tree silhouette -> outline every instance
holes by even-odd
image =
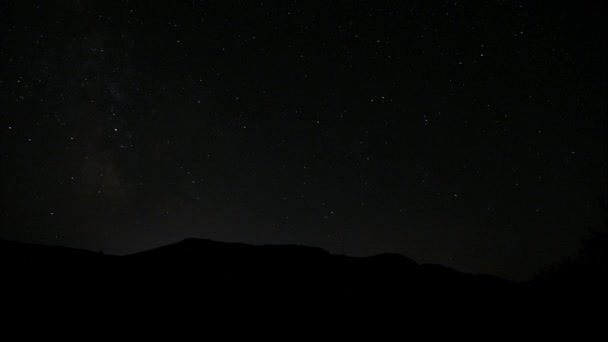
[[[567,289],[577,289],[583,291],[594,290],[604,292],[608,289],[608,221],[606,215],[604,218],[604,224],[599,230],[591,231],[591,236],[582,241],[580,248],[575,256],[566,258],[545,269],[538,272],[533,281],[534,284],[544,287]],[[606,200],[602,199],[600,203],[605,208]]]

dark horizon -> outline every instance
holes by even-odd
[[[489,274],[516,280],[529,279],[538,271],[576,253],[593,231],[605,231],[608,189],[608,102],[606,2],[581,1],[567,5],[494,0],[481,2],[367,1],[346,4],[329,1],[128,1],[60,0],[51,2],[7,1],[0,2],[0,239],[70,247],[123,255],[191,238],[252,244],[293,244],[318,247],[335,254],[355,256],[397,253],[422,263],[440,264],[463,272]]]

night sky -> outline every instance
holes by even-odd
[[[291,243],[322,247],[333,253],[362,256],[385,252],[400,253],[422,263],[438,263],[467,272],[482,272],[518,279],[529,278],[536,270],[576,251],[582,239],[601,226],[605,211],[607,156],[607,39],[605,2],[575,1],[566,6],[518,1],[130,1],[1,1],[0,6],[0,238],[90,249],[116,255],[135,252],[192,237],[258,244]]]

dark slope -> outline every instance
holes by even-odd
[[[496,277],[467,274],[436,265],[421,265],[401,255],[385,254],[363,258],[333,255],[319,248],[288,245],[282,246],[258,246],[193,239],[188,239],[181,242],[131,255],[118,257],[69,248],[33,245],[6,241],[0,241],[0,257],[9,261],[5,270],[8,286],[13,285],[15,291],[46,292],[61,293],[69,298],[72,293],[98,292],[113,298],[127,296],[144,300],[149,296],[159,301],[177,298],[192,300],[205,300],[221,298],[227,300],[274,302],[289,301],[303,303],[325,301],[336,303],[354,300],[364,303],[388,303],[469,299],[485,296],[500,298],[519,289],[518,285]]]
[[[567,293],[551,291],[549,287],[537,287],[512,282],[492,276],[467,274],[439,265],[421,265],[401,255],[385,254],[362,258],[333,255],[321,249],[301,246],[258,246],[193,239],[188,239],[174,244],[126,256],[115,256],[75,249],[0,241],[0,257],[2,261],[2,290],[5,309],[28,318],[35,314],[45,319],[62,316],[68,309],[72,319],[86,320],[120,316],[123,320],[191,320],[202,315],[222,315],[227,318],[237,314],[243,319],[261,319],[268,310],[274,318],[289,319],[290,315],[310,315],[331,320],[344,320],[380,317],[398,320],[437,321],[474,320],[491,324],[500,316],[512,318],[511,312],[534,321],[538,317],[560,317],[574,308],[578,313],[589,299],[596,299],[596,294],[588,295],[586,301]]]
[[[303,289],[302,294],[330,291],[332,295],[341,296],[343,290],[347,293],[371,294],[372,290],[378,290],[377,295],[386,295],[385,289],[390,288],[396,292],[409,289],[424,290],[435,288],[444,291],[469,291],[476,290],[499,291],[513,288],[517,285],[503,279],[486,275],[476,275],[463,273],[438,265],[419,265],[414,261],[398,254],[382,254],[363,258],[333,255],[319,248],[291,245],[263,245],[257,246],[242,244],[217,242],[208,240],[188,239],[181,242],[128,256],[129,262],[148,264],[165,272],[171,272],[174,276],[187,275],[198,279],[200,275],[195,270],[220,276],[216,279],[220,282],[225,280],[223,276],[242,282],[249,281],[273,288],[282,287]],[[210,277],[205,281],[216,281]]]
[[[97,259],[104,256],[102,253],[96,253],[86,250],[57,246],[32,244],[14,241],[0,240],[0,258],[7,260],[12,260],[11,264],[15,262],[30,262],[34,263],[56,261],[62,261],[66,262],[78,260],[84,258],[88,260],[92,258]]]

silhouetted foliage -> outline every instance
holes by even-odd
[[[546,287],[565,290],[590,291],[600,291],[605,292],[608,287],[608,232],[604,231],[596,231],[588,238],[583,240],[577,254],[574,256],[566,258],[547,268],[539,272],[533,281],[535,285],[542,287]]]
[[[546,268],[538,272],[531,282],[534,286],[545,289],[552,289],[562,291],[574,291],[579,294],[595,295],[602,294],[606,294],[608,287],[608,215],[603,217],[603,226],[596,230],[590,230],[591,236],[582,241],[576,255],[565,258]],[[599,199],[599,206],[607,210],[608,201],[605,196]]]

